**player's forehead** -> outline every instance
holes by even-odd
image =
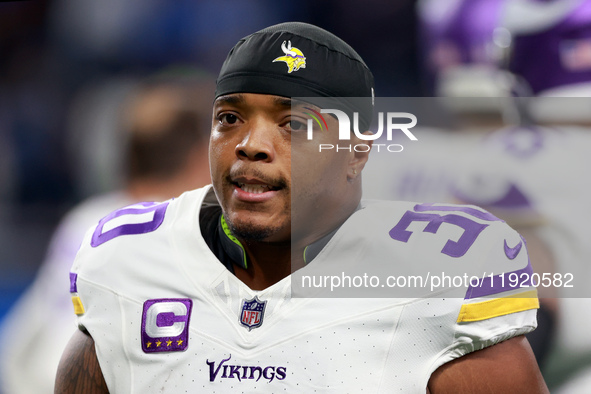
[[[218,96],[214,102],[214,108],[226,106],[235,107],[253,107],[262,106],[275,108],[281,110],[298,109],[313,105],[297,99],[277,95],[253,93],[234,93]]]

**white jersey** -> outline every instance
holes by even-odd
[[[520,236],[498,219],[473,207],[438,206],[401,202],[367,202],[351,216],[307,266],[265,290],[253,291],[240,281],[216,258],[202,237],[198,218],[202,204],[217,204],[210,185],[163,203],[134,205],[110,214],[88,233],[71,272],[71,290],[80,325],[86,328],[95,341],[97,356],[110,392],[122,393],[179,392],[274,392],[371,393],[385,392],[424,393],[431,373],[444,363],[468,353],[535,329],[537,301],[533,287],[514,288],[484,279],[480,284],[459,285],[462,296],[456,298],[457,288],[442,288],[430,295],[424,288],[420,297],[376,298],[297,298],[291,288],[306,275],[314,275],[319,267],[341,262],[343,267],[380,266],[371,260],[382,259],[381,264],[409,273],[421,272],[422,259],[430,259],[444,266],[454,262],[460,266],[471,266],[474,272],[486,269],[493,279],[507,272],[532,272]]]

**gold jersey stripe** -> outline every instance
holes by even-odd
[[[474,303],[462,305],[457,321],[458,323],[479,321],[522,311],[539,308],[539,301],[537,297],[537,290],[532,290],[500,298]]]
[[[74,311],[76,315],[81,315],[85,313],[85,310],[81,300],[79,296],[72,296],[72,302],[74,307]]]

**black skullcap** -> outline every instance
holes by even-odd
[[[340,105],[351,117],[351,112],[359,112],[359,125],[363,130],[367,130],[373,114],[373,75],[361,57],[345,42],[333,34],[316,26],[299,22],[288,22],[269,27],[252,34],[240,40],[229,53],[218,76],[215,97],[233,93],[253,93],[268,94],[286,97],[361,97],[372,98],[365,100],[339,100]],[[279,58],[289,58],[292,68],[287,61]]]

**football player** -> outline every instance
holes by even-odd
[[[340,113],[357,115],[360,130],[367,130],[372,117],[373,76],[359,55],[339,38],[313,25],[283,22],[242,38],[227,56],[217,80],[210,144],[210,164],[213,185],[186,193],[169,201],[133,205],[108,215],[87,233],[70,274],[70,288],[80,327],[62,357],[56,383],[56,393],[151,392],[419,392],[548,392],[524,334],[534,329],[537,298],[530,284],[516,289],[498,282],[503,274],[532,272],[520,235],[490,214],[475,207],[361,200],[361,174],[370,152],[362,149],[319,151],[319,144],[339,144],[338,120],[327,115],[310,131],[311,115],[321,115],[320,99],[333,97]],[[419,296],[368,298],[326,298],[327,289],[298,297],[291,291],[299,281],[330,266],[336,270],[387,268],[391,272],[418,273],[431,262],[452,269],[488,271],[491,276],[475,283],[446,287],[434,293],[418,288]],[[349,142],[371,144],[356,133]],[[351,97],[367,98],[352,107]]]

